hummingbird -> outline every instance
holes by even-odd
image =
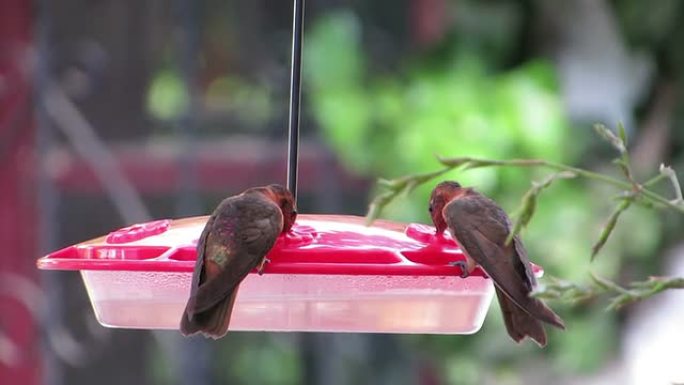
[[[478,263],[493,281],[507,331],[513,341],[520,342],[526,337],[530,337],[541,347],[546,346],[547,336],[542,322],[561,329],[566,329],[562,319],[540,300],[529,296],[537,283],[524,246],[517,234],[508,245],[506,240],[511,230],[511,222],[505,211],[492,200],[470,188],[463,188],[458,182],[446,181],[437,185],[432,192],[429,204],[429,211],[436,230],[436,235],[440,235],[448,228],[466,256],[466,260],[451,263],[461,268],[463,278],[467,277]]]
[[[294,224],[297,214],[294,200],[290,191],[280,185],[272,184],[267,186],[250,188],[238,195],[226,198],[218,205],[206,223],[197,244],[197,257],[191,285],[191,292],[180,323],[180,330],[183,335],[188,336],[200,332],[206,336],[216,339],[223,337],[227,333],[232,311],[239,285],[249,272],[256,268],[258,273],[262,274],[265,263],[270,261],[265,257],[274,245],[279,235],[288,232]]]

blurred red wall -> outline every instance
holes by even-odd
[[[38,324],[24,304],[17,300],[16,296],[7,292],[11,282],[20,277],[37,283],[38,274],[34,264],[37,253],[37,238],[35,232],[35,180],[33,172],[34,125],[32,117],[31,88],[29,68],[32,51],[32,25],[33,13],[32,2],[25,0],[4,0],[0,14],[0,244],[2,248],[0,255],[0,384],[38,384],[40,380],[40,350]]]

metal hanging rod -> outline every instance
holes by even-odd
[[[301,67],[304,7],[304,0],[294,0],[293,13],[293,23],[290,88],[289,124],[288,147],[288,158],[287,187],[292,193],[296,202],[297,194],[297,182],[298,160],[300,110],[301,90]]]

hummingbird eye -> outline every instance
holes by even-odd
[[[430,204],[428,209],[431,214],[433,211],[433,206],[434,205]]]

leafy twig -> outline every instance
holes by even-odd
[[[528,224],[535,212],[537,199],[541,192],[552,184],[555,180],[573,178],[577,176],[575,173],[568,171],[562,171],[548,176],[542,183],[532,182],[532,187],[525,194],[522,199],[521,207],[514,216],[516,218],[514,222],[513,227],[506,240],[506,244],[510,244],[513,238]]]
[[[539,285],[531,295],[538,298],[550,300],[558,300],[574,304],[588,301],[595,298],[601,294],[599,287],[592,285],[581,285],[551,276],[548,276],[544,278],[544,283]]]
[[[388,190],[373,199],[369,205],[369,209],[366,215],[366,224],[371,225],[374,220],[378,218],[382,210],[399,195],[413,191],[416,187],[433,179],[449,171],[449,169],[444,169],[434,172],[410,175],[391,180],[383,179],[378,180],[378,184]]]
[[[540,183],[534,182],[523,198],[512,230],[508,237],[507,243],[529,223],[535,212],[537,199],[542,191],[556,180],[561,178],[582,177],[607,184],[622,190],[618,197],[621,201],[608,218],[597,241],[593,246],[591,256],[592,261],[605,244],[616,225],[621,214],[633,204],[639,204],[649,208],[668,208],[684,214],[684,201],[679,181],[673,168],[661,165],[658,175],[641,184],[636,181],[631,170],[630,160],[627,148],[627,137],[624,126],[619,124],[618,135],[603,125],[594,125],[596,132],[616,149],[620,155],[614,160],[624,175],[622,179],[576,167],[539,159],[523,159],[495,160],[469,157],[437,158],[443,168],[434,172],[406,176],[391,180],[380,180],[378,184],[387,189],[371,202],[366,220],[369,225],[379,216],[382,210],[400,194],[410,192],[418,186],[454,169],[465,170],[486,167],[534,167],[545,168],[557,171]],[[669,288],[684,288],[684,278],[672,278],[652,277],[647,281],[631,283],[629,288],[624,288],[606,279],[592,275],[593,286],[581,286],[555,278],[549,279],[549,283],[536,291],[535,295],[543,298],[560,299],[573,302],[587,300],[604,293],[616,294],[609,305],[609,309],[616,309],[627,304],[649,297]],[[675,200],[670,200],[648,189],[664,179],[668,179],[675,190]]]
[[[618,126],[618,130],[619,136],[617,136],[603,124],[595,124],[594,127],[595,131],[607,141],[611,143],[618,151],[620,155],[618,158],[614,159],[613,163],[617,164],[627,179],[636,191],[642,187],[635,181],[631,168],[629,156],[627,149],[627,138],[625,128],[621,123]]]
[[[434,172],[412,175],[390,180],[381,180],[378,184],[396,194],[389,194],[385,192],[372,201],[366,220],[369,224],[379,217],[382,210],[397,196],[409,186],[413,188],[449,171],[459,168],[465,170],[484,167],[541,167],[561,171],[568,171],[582,177],[599,181],[624,190],[633,190],[631,184],[606,175],[575,167],[539,159],[522,159],[496,160],[467,157],[448,158],[438,157],[439,162],[446,167]],[[642,184],[639,193],[646,200],[684,213],[684,205],[676,204],[654,192],[650,191]]]
[[[644,281],[633,282],[626,288],[608,279],[591,274],[592,283],[588,285],[580,285],[553,277],[547,278],[545,283],[537,288],[531,295],[539,298],[564,301],[573,303],[584,302],[597,298],[603,295],[612,295],[607,310],[617,310],[625,306],[653,296],[669,289],[684,289],[684,278],[680,277],[671,278],[667,277],[651,277]]]

